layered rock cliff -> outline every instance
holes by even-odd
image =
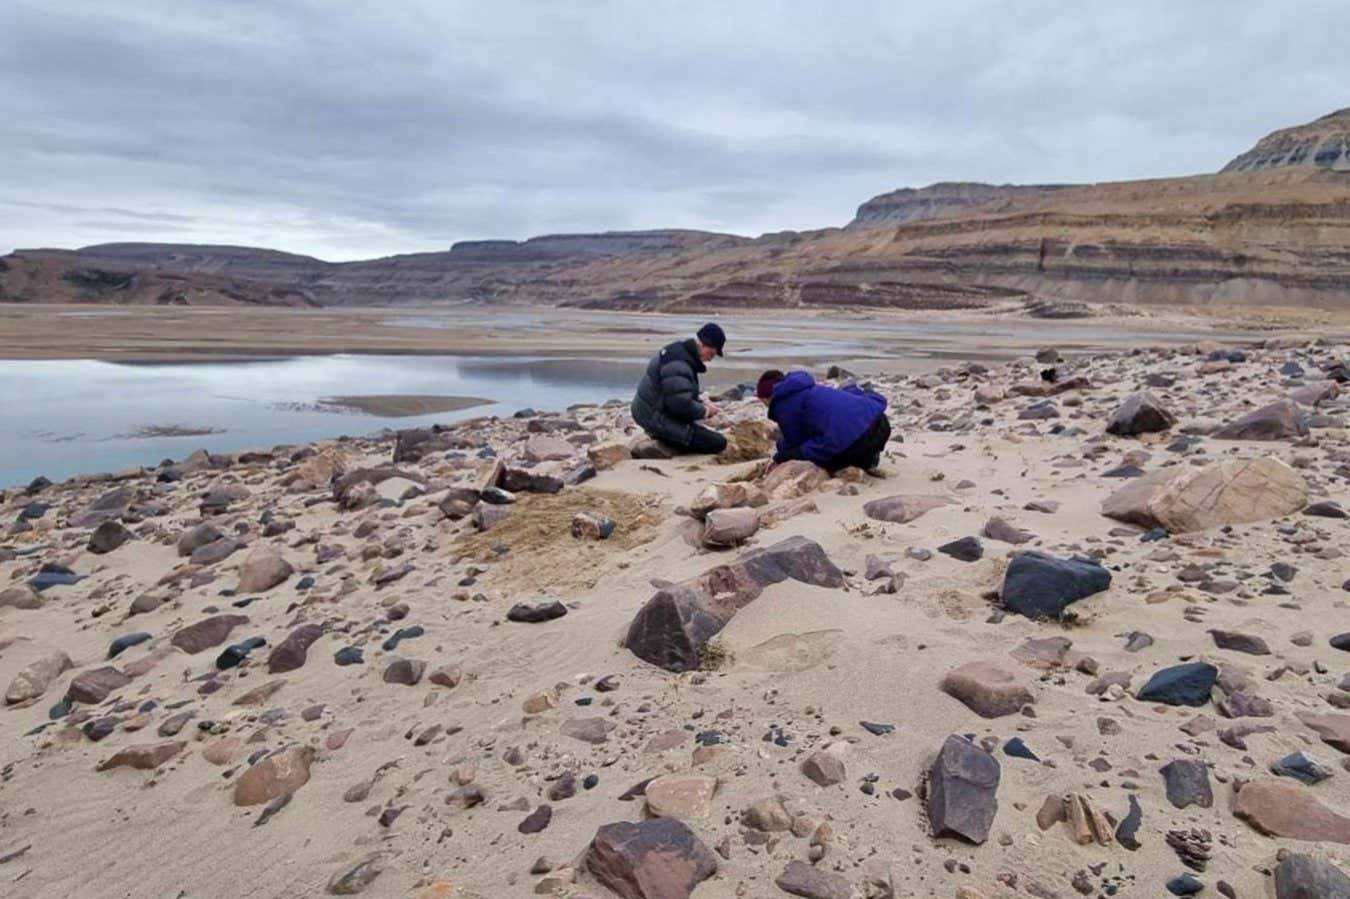
[[[1224,172],[1250,171],[1281,167],[1303,167],[1327,169],[1339,172],[1350,172],[1350,108],[1345,108],[1304,125],[1279,130],[1263,138],[1250,150],[1235,158],[1223,168]]]
[[[681,230],[549,235],[522,241],[467,241],[443,251],[344,263],[249,248],[109,243],[77,251],[25,250],[0,259],[0,301],[201,304],[351,305],[459,301],[561,305],[642,310],[751,307],[948,309],[1017,304],[1044,311],[1046,302],[1270,305],[1350,309],[1350,170],[1343,165],[1347,111],[1273,134],[1216,175],[1090,185],[998,186],[955,182],[886,193],[864,203],[848,227],[745,237]]]

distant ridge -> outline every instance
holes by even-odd
[[[0,302],[322,306],[463,302],[644,310],[839,308],[940,309],[1021,308],[1034,315],[1088,314],[1093,303],[1236,304],[1350,309],[1350,109],[1268,135],[1217,174],[1088,185],[995,185],[956,181],[890,191],[865,201],[847,227],[749,237],[681,229],[543,235],[525,240],[463,240],[444,250],[338,264],[273,250],[229,246],[111,243],[74,250],[21,250],[0,259]]]

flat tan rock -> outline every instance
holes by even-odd
[[[1245,821],[1259,832],[1271,836],[1300,840],[1333,842],[1350,845],[1350,819],[1341,815],[1324,805],[1305,787],[1280,779],[1266,778],[1253,781],[1242,787],[1235,800],[1233,810],[1235,816]]]
[[[1029,689],[1018,681],[1015,674],[995,664],[981,661],[976,661],[959,666],[948,673],[942,682],[941,689],[963,703],[982,717],[994,718],[1016,713],[1024,706],[1034,702],[1034,698]]]
[[[696,775],[668,775],[656,778],[647,784],[645,790],[647,809],[652,816],[674,818],[685,820],[698,820],[708,817],[712,810],[712,800],[716,792],[717,782],[715,778]]]
[[[907,523],[915,520],[932,510],[951,503],[947,497],[938,495],[898,495],[870,501],[864,505],[864,512],[867,516],[876,520],[894,523]]]
[[[1271,457],[1235,459],[1216,462],[1198,469],[1190,468],[1164,469],[1135,480],[1114,493],[1101,504],[1102,513],[1109,517],[1147,527],[1161,526],[1174,533],[1197,531],[1228,525],[1268,520],[1297,512],[1307,504],[1308,488],[1304,477],[1282,461]]]

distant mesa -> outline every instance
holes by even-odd
[[[1100,184],[996,185],[955,181],[889,191],[865,201],[847,226],[743,236],[679,229],[544,235],[523,240],[469,240],[439,251],[338,263],[263,248],[114,242],[75,250],[20,250],[0,259],[0,302],[194,306],[364,306],[418,303],[465,303],[672,312],[767,309],[997,310],[1053,318],[1132,313],[1135,306],[1226,305],[1350,309],[1350,113],[1349,109],[1265,137],[1218,173]]]
[[[1223,172],[1244,172],[1283,167],[1304,167],[1350,173],[1350,106],[1306,124],[1276,131],[1263,138],[1250,150],[1235,158],[1223,168]]]

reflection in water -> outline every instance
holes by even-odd
[[[180,458],[200,447],[217,452],[302,442],[345,434],[364,434],[386,427],[409,427],[488,414],[505,415],[527,406],[550,410],[628,396],[639,374],[638,366],[580,360],[342,355],[242,362],[135,365],[86,361],[0,361],[0,407],[5,408],[10,427],[0,434],[0,485],[18,485],[39,474],[55,479],[78,473],[154,464],[165,458]],[[482,397],[494,402],[459,411],[390,419],[344,410],[341,415],[317,403],[324,396],[400,394]]]

